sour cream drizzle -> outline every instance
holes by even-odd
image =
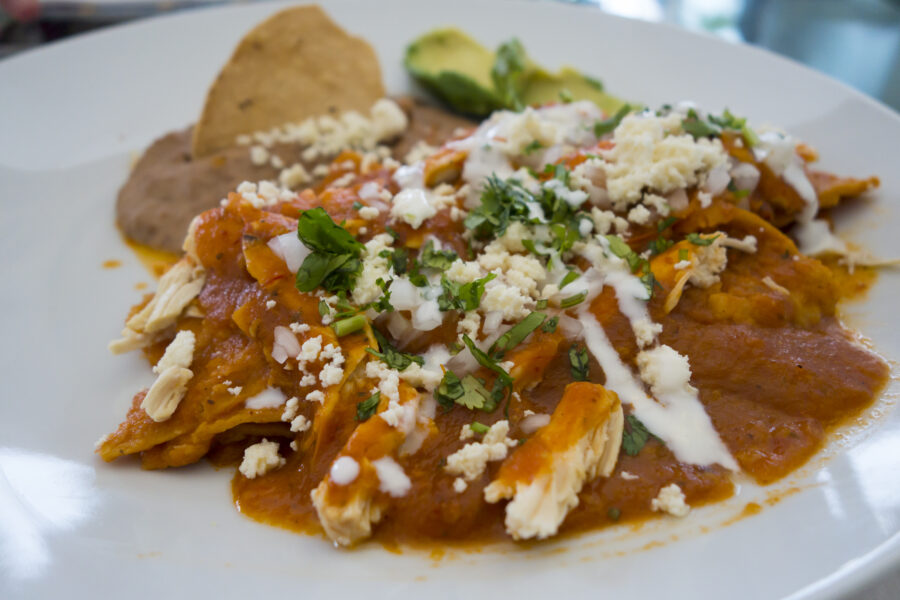
[[[578,314],[586,344],[599,363],[606,376],[606,387],[616,392],[621,400],[632,407],[635,415],[655,435],[664,441],[680,461],[703,466],[718,464],[735,471],[740,469],[715,430],[696,393],[686,392],[667,394],[655,401],[647,395],[641,383],[621,360],[617,352],[612,346],[602,327],[590,312],[584,309]]]

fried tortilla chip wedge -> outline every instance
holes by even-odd
[[[192,154],[197,159],[234,145],[236,136],[264,130],[315,116],[333,114],[350,110],[367,111],[375,101],[385,95],[376,53],[367,42],[346,33],[317,6],[297,6],[277,13],[253,29],[243,38],[209,90],[202,113],[193,131]]]

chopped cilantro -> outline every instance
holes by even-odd
[[[625,419],[625,425],[622,442],[622,448],[625,453],[630,456],[637,456],[648,440],[653,436],[640,420],[635,415],[628,415]]]
[[[484,293],[485,284],[495,278],[496,274],[490,273],[486,277],[462,284],[450,280],[445,277],[441,279],[442,293],[438,298],[438,304],[441,311],[446,311],[454,309],[460,310],[465,312],[477,309],[480,305],[480,300]]]
[[[570,103],[574,100],[574,96],[572,95],[571,91],[566,88],[564,88],[559,91],[559,96],[560,100],[564,103]]]
[[[542,310],[546,308],[548,304],[548,300],[546,299],[539,299],[536,303],[536,307],[538,310]]]
[[[657,232],[660,233],[672,226],[679,218],[672,216],[666,218],[661,220],[657,224]]]
[[[471,410],[482,410],[486,412],[491,412],[496,408],[497,404],[492,395],[486,388],[483,381],[470,374],[465,376],[461,381],[453,371],[447,370],[440,384],[435,392],[435,399],[447,410],[451,409],[456,403]]]
[[[509,329],[496,340],[489,350],[488,354],[499,359],[503,357],[505,353],[515,347],[543,323],[546,318],[546,314],[539,312],[532,312],[521,321]]]
[[[621,510],[616,507],[610,507],[607,512],[607,515],[609,519],[615,522],[619,521],[621,514]]]
[[[359,257],[363,245],[341,226],[335,223],[323,208],[317,207],[301,213],[298,222],[298,238],[313,252],[307,256],[297,273],[295,283],[298,290],[302,292],[309,292],[320,286],[331,292],[351,289],[362,267]]]
[[[356,417],[357,421],[363,422],[365,421],[375,414],[380,400],[380,392],[376,391],[373,395],[357,404],[357,408]]]
[[[325,300],[320,300],[318,304],[318,310],[321,317],[325,317],[330,315],[331,311],[330,307]]]
[[[361,202],[358,201],[354,201],[352,205],[352,207],[353,209],[358,211],[359,210],[364,206]]]
[[[433,240],[428,240],[423,248],[418,260],[421,266],[436,269],[442,271],[448,269],[453,262],[457,259],[457,254],[449,250],[435,250],[435,245]]]
[[[366,351],[380,359],[391,368],[400,371],[404,371],[408,366],[414,362],[420,366],[424,365],[424,359],[420,356],[401,352],[391,345],[383,335],[377,330],[372,327],[372,331],[381,351],[376,351],[371,348],[366,348]]]
[[[684,261],[689,260],[689,254],[688,250],[684,248],[680,248],[678,252],[678,257],[679,261]]]
[[[656,255],[660,254],[664,252],[674,244],[672,240],[660,237],[653,240],[648,244],[648,248],[652,255]]]
[[[615,130],[624,118],[632,109],[631,105],[625,104],[612,116],[604,120],[602,120],[594,124],[594,133],[596,137],[600,137]]]
[[[395,274],[399,275],[406,274],[408,262],[408,249],[400,247],[393,250],[382,250],[379,254],[380,257],[388,259],[390,262]]]
[[[574,344],[569,349],[568,354],[571,370],[571,374],[574,381],[589,381],[589,362],[587,350],[583,347]]]

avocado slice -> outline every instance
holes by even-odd
[[[556,73],[549,72],[529,60],[519,40],[513,39],[501,45],[496,52],[492,52],[458,28],[449,27],[432,30],[413,41],[406,49],[404,64],[410,74],[433,93],[458,112],[480,117],[502,108],[520,110],[525,106],[560,101],[562,95],[571,100],[591,100],[608,114],[614,114],[625,102],[604,92],[602,83],[566,66]]]
[[[560,100],[561,94],[565,93],[573,100],[589,100],[595,103],[607,114],[613,114],[626,103],[623,100],[605,93],[602,82],[586,76],[571,67],[564,67],[556,73],[550,73],[543,69],[535,69],[526,75],[523,85],[522,98],[523,103],[529,105],[538,105]]]
[[[405,68],[423,85],[459,112],[480,116],[502,107],[502,102],[495,88],[491,73],[495,60],[495,54],[457,28],[441,28],[429,32],[416,39],[407,47],[404,59]]]

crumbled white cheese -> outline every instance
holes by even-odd
[[[390,279],[389,274],[391,267],[388,258],[380,256],[382,252],[391,248],[393,237],[386,233],[375,236],[365,244],[362,256],[362,269],[352,292],[354,302],[359,305],[365,305],[378,299],[383,293],[377,282],[379,278],[384,282]],[[360,209],[360,214],[367,208]]]
[[[458,477],[454,479],[453,488],[457,493],[461,493],[466,490],[468,485],[466,481],[462,477]]]
[[[251,161],[254,165],[259,166],[265,165],[269,159],[269,151],[264,147],[259,145],[255,145],[250,147],[250,155]]]
[[[682,116],[677,113],[661,116],[646,112],[639,115],[630,115],[624,118],[614,132],[614,147],[601,153],[605,163],[607,191],[615,206],[620,210],[639,201],[644,191],[648,189],[663,194],[700,183],[703,174],[727,162],[727,155],[718,139],[696,138],[682,132],[680,124]]]
[[[249,480],[265,474],[284,465],[286,461],[278,454],[279,446],[277,442],[271,442],[264,439],[260,442],[252,445],[245,449],[243,459],[239,467],[240,473]]]
[[[310,326],[305,323],[294,322],[289,324],[289,328],[292,332],[296,334],[298,333],[302,333],[306,332],[310,330]]]
[[[296,358],[298,361],[307,362],[311,362],[317,360],[322,348],[322,344],[323,340],[321,335],[319,335],[305,340],[301,347],[301,349]]]
[[[324,391],[319,390],[314,390],[306,395],[305,399],[309,402],[315,402],[324,403],[325,399]]]
[[[319,379],[322,385],[326,387],[339,384],[343,377],[344,372],[342,368],[331,363],[324,366],[323,367],[319,374]]]
[[[494,424],[485,435],[481,442],[471,442],[447,457],[446,469],[448,473],[461,476],[467,481],[472,481],[481,476],[488,462],[505,459],[508,452],[508,448],[517,445],[516,441],[507,437],[509,430],[508,420],[501,420]]]
[[[358,212],[360,218],[367,220],[374,220],[379,216],[380,212],[378,208],[373,206],[365,206],[360,208]]]
[[[304,415],[298,415],[291,420],[291,431],[297,433],[307,431],[311,427],[311,423]]]
[[[399,383],[400,381],[399,372],[389,367],[379,360],[370,360],[366,365],[366,377],[377,381],[377,390],[390,401],[399,401]]]
[[[280,419],[285,422],[289,422],[293,420],[297,415],[299,408],[299,399],[296,397],[292,397],[286,401],[284,410]]]
[[[636,480],[640,478],[638,476],[624,470],[620,472],[620,477],[625,480]]]
[[[243,387],[241,386],[235,386],[227,388],[228,393],[234,396],[239,396],[242,391]]]
[[[283,170],[279,173],[279,183],[284,187],[292,189],[309,182],[312,180],[309,174],[302,164],[296,163]]]
[[[664,512],[670,515],[678,517],[685,517],[690,511],[690,507],[685,501],[685,495],[677,484],[673,483],[660,489],[657,497],[651,500],[651,508],[653,511]]]
[[[269,310],[275,307],[277,303],[276,302],[275,300],[268,300],[266,303],[266,309],[270,309]]]

